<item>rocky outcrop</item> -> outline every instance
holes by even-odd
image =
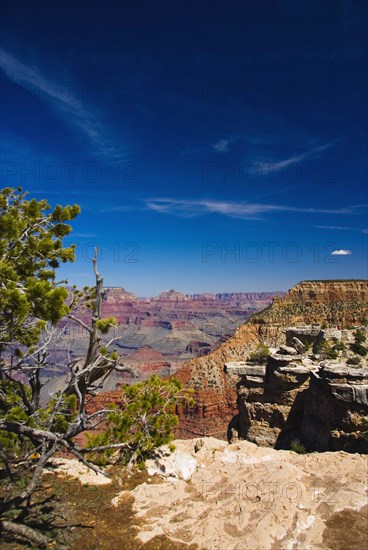
[[[299,423],[298,419],[303,409],[304,393],[309,385],[310,371],[311,367],[303,365],[302,356],[295,354],[287,355],[282,348],[282,353],[277,353],[271,356],[266,366],[248,365],[227,363],[224,368],[228,374],[237,376],[238,409],[239,413],[236,428],[240,438],[249,440],[262,446],[278,446],[285,436],[285,432],[294,431]]]
[[[276,346],[285,341],[285,327],[317,324],[323,326],[343,329],[362,324],[368,320],[368,280],[327,281],[304,281],[294,286],[281,298],[275,298],[271,306],[259,314],[253,316],[251,322],[259,324],[261,339],[269,345]]]
[[[235,361],[245,361],[261,341],[273,348],[283,345],[291,346],[300,354],[304,353],[307,347],[312,347],[321,334],[321,330],[331,329],[341,331],[342,339],[346,329],[352,326],[362,324],[368,317],[368,281],[306,281],[298,284],[287,292],[284,297],[275,297],[272,304],[263,311],[254,315],[243,325],[236,330],[233,336],[208,355],[188,362],[177,374],[182,382],[195,390],[196,409],[189,411],[182,411],[178,433],[180,437],[193,437],[201,435],[209,435],[226,438],[237,420],[238,409],[236,403],[236,383],[224,374],[224,364]],[[254,412],[259,419],[265,411],[275,425],[275,435],[279,428],[277,423],[282,423],[276,410],[276,394],[271,401],[260,402],[259,410]],[[302,372],[289,374],[278,372],[272,376],[279,380],[303,377]],[[285,367],[289,364],[281,357],[275,360],[280,367],[283,360]],[[267,387],[272,387],[272,377]],[[268,441],[268,436],[264,435],[264,441]],[[294,356],[292,363],[298,361]],[[284,391],[282,398],[287,397]],[[294,391],[291,387],[288,391]]]
[[[368,369],[364,368],[359,369],[349,368],[345,365],[335,365],[337,366],[322,367],[311,373],[310,385],[306,393],[301,421],[299,428],[301,438],[308,448],[319,451],[343,449],[349,451],[368,452],[368,444],[362,440],[360,431],[362,426],[362,419],[368,416]]]
[[[278,448],[289,448],[293,441],[300,441],[307,449],[320,451],[333,450],[342,450],[368,452],[368,443],[361,437],[362,421],[368,414],[368,371],[366,358],[361,357],[362,369],[347,365],[347,357],[352,355],[350,347],[345,347],[337,337],[342,336],[342,332],[334,329],[322,330],[317,333],[315,326],[307,327],[294,327],[285,331],[293,342],[296,333],[300,338],[311,338],[312,333],[315,347],[330,341],[338,345],[340,356],[337,360],[329,360],[322,354],[307,353],[301,354],[294,348],[282,345],[269,358],[267,365],[255,365],[249,362],[229,362],[225,364],[225,371],[237,384],[239,414],[235,428],[240,438],[249,440],[262,446],[270,446]],[[351,331],[345,330],[344,337],[347,341],[351,340]],[[361,333],[367,332],[362,326]]]

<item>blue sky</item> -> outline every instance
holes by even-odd
[[[367,4],[361,1],[204,1],[198,0],[99,2],[3,1],[0,66],[1,105],[0,138],[2,185],[21,185],[37,198],[46,197],[51,204],[79,203],[83,210],[68,241],[77,243],[77,262],[63,268],[61,275],[80,286],[94,282],[89,260],[95,245],[101,250],[100,265],[107,286],[122,286],[140,295],[152,295],[172,287],[185,293],[230,291],[285,290],[302,279],[343,278],[367,278]]]

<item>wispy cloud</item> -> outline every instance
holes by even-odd
[[[227,153],[229,150],[229,144],[230,144],[229,140],[225,139],[220,139],[220,140],[216,142],[213,146],[213,148],[216,152],[221,153]]]
[[[320,229],[333,230],[355,230],[357,229],[352,227],[336,226],[315,225],[312,227]]]
[[[341,256],[350,255],[353,253],[349,250],[339,249],[341,250],[336,250],[332,252],[331,251],[331,255],[336,256]]]
[[[334,141],[309,149],[306,151],[297,155],[293,155],[285,159],[277,161],[263,161],[255,162],[255,170],[259,173],[265,175],[271,172],[276,172],[286,168],[292,165],[297,164],[303,161],[308,160],[319,157],[323,151],[333,146]]]
[[[325,209],[298,207],[294,207],[286,205],[267,204],[257,203],[240,203],[228,201],[204,200],[182,200],[170,198],[153,198],[145,200],[145,205],[148,210],[154,211],[163,214],[169,214],[187,218],[201,216],[208,214],[220,214],[230,217],[255,220],[260,219],[262,214],[277,212],[295,212],[312,213],[335,214],[352,214],[353,210],[350,207],[338,209]]]
[[[116,161],[125,156],[125,152],[118,148],[107,136],[103,126],[92,109],[77,97],[75,90],[71,91],[70,87],[64,85],[45,75],[36,66],[28,66],[3,49],[0,49],[0,67],[6,75],[8,79],[32,93],[38,96],[40,100],[45,102],[63,121],[79,132],[90,142],[93,152],[107,159]]]
[[[318,225],[314,225],[313,227],[318,229],[329,230],[338,230],[353,231],[357,231],[366,234],[368,233],[368,229],[362,228],[341,226],[337,226],[331,225],[332,226]],[[350,209],[353,210],[357,208],[357,206],[351,206]]]

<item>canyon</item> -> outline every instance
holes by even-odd
[[[97,484],[100,502],[109,518],[119,522],[122,513],[129,513],[131,546],[155,548],[164,541],[168,548],[184,547],[208,550],[270,548],[279,549],[313,548],[366,550],[367,528],[368,425],[363,422],[368,416],[368,281],[306,281],[296,285],[284,296],[275,296],[269,306],[253,315],[212,352],[185,362],[175,373],[184,386],[194,390],[195,406],[177,410],[180,422],[172,445],[159,447],[145,463],[146,470],[135,483],[134,475],[116,466],[111,468],[112,478],[91,474],[85,466],[66,457],[55,458],[52,470],[63,484],[72,476],[88,487]],[[93,411],[106,407],[111,401],[119,402],[119,390],[98,393],[89,406]],[[126,535],[117,528],[110,535],[117,548]],[[130,357],[144,364],[147,351],[143,346]],[[100,526],[92,519],[98,540]],[[157,350],[157,362],[164,355]]]
[[[117,342],[117,348],[122,356],[122,363],[131,366],[140,377],[144,378],[154,373],[164,377],[175,375],[184,386],[194,391],[195,407],[177,410],[180,420],[176,433],[178,438],[190,438],[210,436],[226,440],[246,439],[259,445],[287,449],[298,442],[308,450],[345,450],[368,452],[367,445],[360,436],[362,419],[368,415],[368,373],[366,357],[357,358],[351,349],[357,329],[367,338],[368,300],[368,281],[304,281],[291,288],[284,296],[277,294],[263,310],[255,312],[226,339],[212,351],[210,346],[204,351],[198,343],[206,340],[203,325],[200,340],[194,340],[193,331],[198,321],[210,324],[221,317],[224,324],[228,322],[228,309],[224,312],[221,300],[212,295],[189,297],[171,290],[143,304],[122,289],[107,289],[104,302],[104,315],[117,315],[123,330],[131,328],[142,334],[159,335],[154,344],[148,345],[146,339],[129,347],[126,340]],[[130,374],[112,373],[102,391],[97,394],[91,405],[95,410],[119,398],[118,384],[135,381]],[[220,296],[229,307],[248,313],[250,307],[272,298],[268,293]],[[259,345],[269,346],[270,355],[262,365],[249,360]],[[181,350],[178,354],[176,323],[181,327],[190,325],[190,334],[184,342],[181,332]],[[323,346],[336,345],[340,346],[333,359],[320,352]],[[200,354],[196,358],[185,360],[191,354]],[[131,345],[137,333],[131,333]],[[348,361],[356,361],[360,363],[348,365]]]
[[[253,314],[267,307],[275,296],[282,296],[284,292],[246,292],[213,294],[209,293],[188,295],[172,290],[164,292],[153,298],[139,297],[121,288],[109,288],[105,289],[102,307],[102,317],[116,317],[119,326],[113,346],[121,357],[120,363],[131,367],[135,374],[135,380],[146,378],[151,375],[167,376],[176,372],[189,359],[208,354],[222,342],[227,340],[241,324]],[[85,356],[88,345],[88,335],[84,328],[74,321],[68,320],[59,325],[64,331],[51,353],[50,365],[45,371],[45,378],[50,379],[49,388],[54,387],[58,379],[65,373],[65,369],[55,365],[67,364],[68,357],[74,359]],[[132,381],[132,376],[122,373],[114,373],[103,387],[104,391],[113,391],[119,384]],[[77,317],[88,324],[91,316],[90,310],[81,308],[76,313]]]
[[[230,438],[232,429],[239,430],[241,436],[250,436],[246,421],[243,427],[239,427],[239,414],[247,397],[241,394],[246,391],[237,377],[227,375],[224,366],[230,362],[245,362],[261,342],[274,349],[287,344],[287,328],[316,325],[316,335],[322,330],[330,327],[342,330],[367,324],[368,315],[368,282],[363,280],[358,281],[304,281],[294,286],[282,297],[275,297],[271,305],[259,313],[252,315],[248,321],[237,329],[232,337],[221,345],[209,355],[189,361],[177,374],[182,383],[195,390],[196,406],[190,410],[179,411],[181,420],[177,435],[183,437],[211,436],[225,439]],[[282,413],[283,402],[278,403],[278,397],[274,396],[267,407],[276,411],[270,418],[270,424],[274,422],[273,418],[279,414],[286,420]],[[257,401],[257,390],[252,388],[251,399],[256,403],[268,402],[261,383],[258,393],[263,395]],[[309,385],[309,369],[307,374],[300,370],[296,373],[288,373],[292,377],[298,377],[299,382]],[[331,378],[340,378],[342,384],[346,383],[350,375],[351,374],[330,374],[332,387],[337,381]],[[264,444],[275,444],[277,437],[268,438],[269,434],[264,437]],[[271,388],[276,381],[276,370],[267,387]],[[312,390],[317,391],[317,373],[311,385]],[[367,374],[363,373],[361,379],[362,385],[366,383]],[[357,416],[360,420],[365,410],[363,404],[363,410]],[[324,414],[329,415],[328,407]],[[354,413],[349,416],[354,420]],[[258,443],[263,439],[259,436]]]

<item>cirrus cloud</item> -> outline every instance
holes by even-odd
[[[166,197],[164,198],[153,198],[144,200],[146,209],[162,214],[169,214],[186,218],[196,217],[211,214],[218,214],[230,217],[254,220],[259,220],[263,219],[262,215],[271,213],[283,213],[292,212],[334,214],[352,214],[353,210],[349,207],[338,208],[334,209],[326,208],[321,208],[295,207],[287,205],[226,201],[205,199],[197,200],[178,199]]]

